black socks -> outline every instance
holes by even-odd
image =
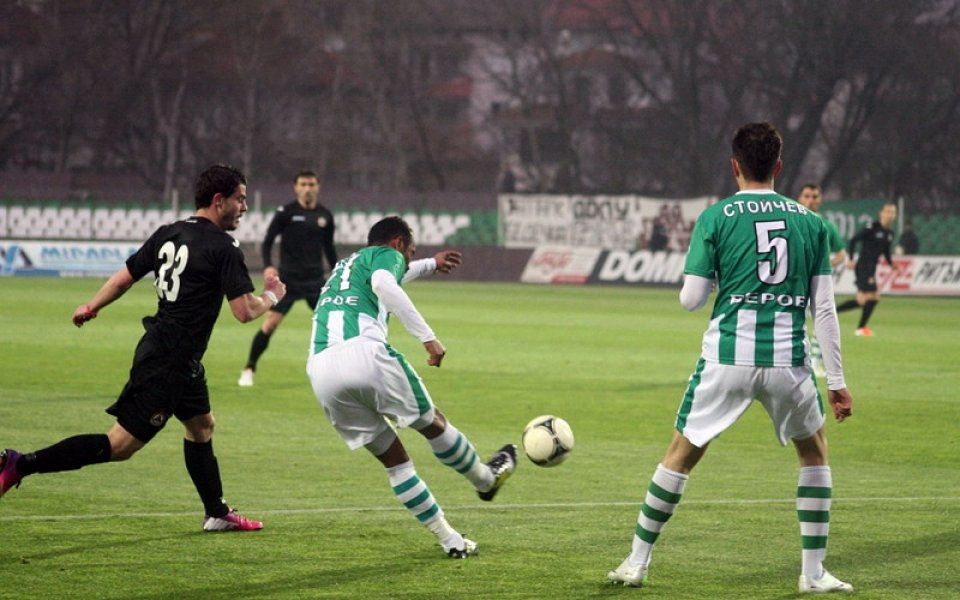
[[[83,434],[67,438],[51,446],[35,452],[24,454],[16,466],[18,472],[23,476],[39,473],[47,473],[63,471],[76,470],[88,465],[108,462],[111,457],[111,451],[109,439],[106,434]]]
[[[261,330],[258,330],[252,342],[249,356],[246,368],[254,370],[256,369],[256,365],[260,357],[268,347],[270,335],[266,334]]]
[[[871,316],[874,309],[878,302],[874,300],[868,300],[864,305],[859,324],[858,329],[866,326]]]
[[[859,306],[855,298],[847,301],[842,304],[837,305],[837,313],[841,312],[855,308]]]
[[[207,516],[221,518],[229,512],[229,507],[222,498],[223,494],[221,479],[217,460],[213,452],[212,441],[205,443],[198,443],[184,439],[184,457],[187,470],[203,503]]]

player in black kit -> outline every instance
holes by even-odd
[[[159,300],[156,315],[142,319],[145,331],[136,348],[129,379],[116,402],[106,410],[118,420],[106,434],[87,434],[70,437],[46,448],[25,454],[7,448],[0,459],[0,497],[30,474],[74,470],[91,464],[125,460],[145,446],[173,415],[185,425],[184,454],[187,469],[206,510],[202,525],[203,531],[254,530],[262,528],[261,522],[249,520],[231,509],[224,500],[219,469],[212,445],[213,422],[207,385],[201,362],[225,295],[235,318],[244,323],[259,317],[285,296],[285,286],[277,277],[268,277],[261,296],[256,296],[238,242],[225,232],[235,230],[246,209],[246,182],[242,172],[218,164],[201,173],[196,184],[196,213],[186,220],[159,227],[87,303],[77,307],[72,318],[77,328],[97,317],[99,311],[122,296],[137,281],[152,271]]]
[[[879,219],[857,233],[848,243],[848,268],[855,268],[857,292],[856,298],[838,305],[836,311],[841,312],[861,306],[862,310],[860,321],[856,330],[855,335],[869,337],[874,335],[867,324],[880,298],[876,279],[876,271],[881,255],[891,267],[896,270],[890,254],[894,235],[891,227],[897,216],[897,205],[889,201],[882,208],[879,214]],[[855,259],[855,249],[858,244],[862,245],[859,256]]]
[[[286,298],[270,310],[252,342],[247,363],[240,376],[238,384],[245,387],[254,385],[254,376],[259,358],[266,351],[271,336],[295,302],[301,299],[305,300],[312,311],[315,307],[325,280],[324,256],[331,270],[338,260],[334,244],[334,221],[332,213],[318,202],[320,183],[317,174],[306,169],[297,174],[294,184],[296,200],[278,208],[269,226],[262,245],[262,253],[264,264],[264,276],[278,276],[289,286]],[[281,235],[279,272],[272,262],[272,250],[275,238]]]

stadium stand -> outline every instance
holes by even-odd
[[[54,239],[136,241],[145,240],[159,225],[187,217],[192,211],[184,208],[176,214],[170,208],[146,208],[140,204],[109,204],[0,201],[0,239]],[[496,210],[479,210],[451,211],[430,209],[414,212],[390,208],[382,209],[365,207],[358,210],[334,211],[337,227],[337,244],[360,246],[366,243],[366,235],[373,223],[388,214],[400,214],[411,224],[420,245],[498,246],[498,216]],[[920,240],[921,255],[960,255],[960,215],[912,215],[910,219]],[[258,243],[262,241],[274,211],[272,206],[259,211],[249,210],[235,235],[241,242]]]
[[[147,238],[159,225],[187,217],[193,212],[183,209],[176,214],[170,209],[147,208],[137,205],[125,206],[114,204],[107,205],[67,206],[31,203],[27,204],[0,204],[0,237],[10,239],[53,239],[139,241]],[[400,212],[411,225],[420,245],[443,245],[456,238],[460,245],[479,245],[492,239],[495,244],[495,224],[493,238],[489,234],[471,233],[473,219],[480,218],[488,229],[490,221],[496,222],[496,213],[473,213],[425,212],[420,214],[393,210],[364,210],[366,211],[335,212],[337,227],[337,244],[364,246],[369,228],[385,215]],[[233,234],[242,242],[257,243],[262,241],[274,213],[272,208],[261,211],[248,210],[241,227]]]

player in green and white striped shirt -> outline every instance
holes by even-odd
[[[465,476],[473,485],[482,501],[490,501],[516,467],[516,447],[507,443],[486,463],[481,462],[472,444],[435,406],[422,380],[401,353],[387,343],[387,315],[394,314],[409,332],[422,342],[428,355],[427,365],[439,367],[447,352],[399,284],[436,271],[449,272],[461,262],[459,252],[443,251],[428,259],[410,262],[416,248],[409,225],[398,217],[387,217],[373,226],[368,234],[368,246],[339,261],[322,291],[315,311],[307,372],[315,394],[335,429],[351,449],[366,448],[384,465],[393,493],[418,521],[434,533],[449,557],[466,558],[475,554],[478,546],[449,525],[441,508],[418,473],[393,427],[411,427],[424,435],[438,460]]]
[[[826,551],[832,483],[827,457],[823,407],[809,366],[805,336],[805,311],[810,310],[824,352],[830,403],[839,422],[852,414],[852,398],[844,382],[840,353],[839,330],[834,304],[827,231],[822,220],[806,208],[774,192],[774,180],[781,170],[781,135],[769,123],[753,123],[739,129],[733,139],[732,171],[741,191],[706,209],[697,220],[685,266],[686,277],[679,301],[687,311],[704,306],[716,281],[717,295],[699,360],[678,410],[673,440],[654,474],[637,521],[631,554],[608,576],[612,581],[638,587],[645,581],[654,542],[679,503],[690,472],[704,454],[709,443],[738,420],[756,399],[770,415],[779,443],[794,442],[801,464],[797,495],[797,507],[802,542],[801,593],[848,592],[854,588],[830,575],[822,566]]]

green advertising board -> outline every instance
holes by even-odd
[[[887,200],[881,199],[862,199],[858,200],[846,200],[830,202],[824,202],[820,209],[820,213],[827,219],[836,225],[844,240],[848,240],[860,230],[868,226],[877,219],[879,212]],[[894,231],[899,231],[899,222],[894,227]]]

